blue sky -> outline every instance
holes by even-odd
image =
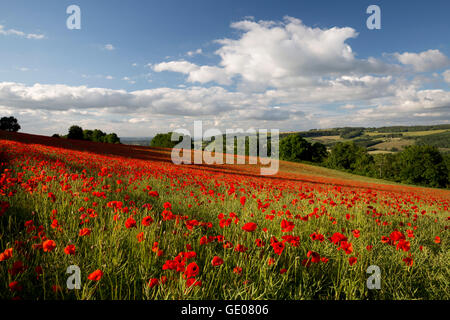
[[[222,129],[233,127],[278,128],[282,131],[346,125],[381,125],[449,122],[450,42],[449,1],[439,1],[160,1],[26,1],[0,2],[0,109],[3,114],[15,115],[22,125],[22,131],[41,134],[64,133],[72,123],[114,131],[123,136],[144,136],[181,127],[191,127],[194,120],[204,120],[207,126]],[[366,7],[375,3],[381,7],[381,30],[369,30],[366,26]],[[76,3],[81,9],[81,30],[66,29],[66,7]]]

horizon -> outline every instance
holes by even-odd
[[[400,127],[407,127],[409,128],[414,127],[418,127],[445,126],[450,124],[448,123],[438,123],[434,124],[412,125],[389,126],[367,127],[359,127],[355,126],[351,127],[338,127],[318,128],[314,128],[306,130],[289,131],[279,132],[280,135],[316,131],[324,131],[337,129],[352,128],[377,129],[385,128]],[[166,134],[171,132],[166,130],[165,132],[161,131],[151,136],[118,136],[121,140],[124,139],[126,140],[131,139],[138,141],[141,139],[147,140],[148,139],[152,139],[158,134]],[[205,136],[201,138],[193,140],[196,141],[203,139],[207,139],[215,136]],[[27,132],[22,131],[18,133],[29,134],[34,134]],[[55,133],[61,136],[65,135],[62,133]],[[83,130],[92,130],[89,128],[83,128]],[[244,131],[243,135],[248,135]],[[42,134],[42,136],[48,136],[43,134]],[[34,135],[39,135],[38,133]],[[108,133],[110,132],[105,132]]]
[[[269,1],[262,3],[253,1],[216,3],[200,0],[189,4],[179,1],[137,2],[130,6],[119,1],[77,1],[81,11],[81,29],[67,29],[66,22],[70,15],[65,12],[71,1],[47,1],[37,4],[22,0],[0,5],[0,41],[5,49],[0,54],[0,108],[2,115],[17,117],[23,132],[45,135],[66,132],[71,125],[117,133],[120,137],[152,137],[158,133],[191,128],[195,120],[203,120],[205,128],[233,128],[278,129],[283,132],[344,127],[375,127],[405,125],[433,125],[450,123],[450,47],[446,35],[450,29],[446,14],[450,8],[450,2],[412,3],[405,1],[348,1],[340,4],[332,1],[307,2]],[[367,7],[375,3],[381,8],[381,29],[369,30],[366,25]]]

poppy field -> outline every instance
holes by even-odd
[[[286,173],[270,177],[260,177],[237,165],[233,171],[199,165],[173,165],[168,157],[135,158],[131,147],[90,143],[88,150],[75,141],[58,141],[50,138],[25,141],[14,136],[0,136],[0,299],[50,299],[80,300],[85,299],[252,299],[296,300],[301,299],[450,299],[449,237],[448,230],[450,219],[450,191],[444,190],[331,179]],[[78,266],[80,271],[80,289],[68,289],[68,266]],[[368,266],[378,266],[380,271],[380,288],[368,289]]]

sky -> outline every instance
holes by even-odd
[[[202,120],[204,129],[278,129],[282,132],[345,126],[379,126],[450,123],[450,1],[408,1],[352,0],[340,1],[202,0],[126,1],[0,0],[0,116],[16,116],[24,132],[47,135],[64,134],[71,125],[117,133],[120,137],[143,137],[182,128],[192,129],[195,120]],[[380,7],[381,29],[368,29],[366,22],[370,15],[366,11],[371,4]],[[69,29],[66,22],[71,15],[65,11],[71,4],[80,7],[80,29]]]

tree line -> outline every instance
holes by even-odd
[[[365,147],[358,145],[353,142],[339,142],[334,145],[330,152],[326,151],[325,146],[317,142],[312,144],[299,135],[291,135],[280,140],[280,159],[291,161],[307,161],[322,165],[329,168],[336,169],[356,174],[403,183],[424,186],[445,188],[450,186],[450,154],[442,154],[437,147],[428,145],[414,145],[406,147],[403,151],[395,153],[381,154],[370,155]]]
[[[0,120],[0,130],[15,132],[19,131],[21,127],[20,126],[17,119],[15,117],[11,116],[9,117],[2,117]]]
[[[97,142],[117,144],[120,143],[120,139],[116,133],[106,133],[98,129],[91,130],[87,129],[83,130],[79,125],[74,125],[69,128],[67,135],[63,136],[57,135],[59,134],[54,134],[52,137],[58,138],[59,137],[77,140],[81,140]]]
[[[89,129],[83,130],[79,125],[74,125],[69,128],[67,135],[62,136],[58,134],[53,134],[52,137],[57,138],[65,138],[79,140],[83,140],[97,142],[110,143],[115,144],[120,143],[120,139],[116,133],[106,133],[98,129],[90,130]],[[15,132],[19,131],[21,128],[16,118],[12,116],[8,117],[2,117],[0,120],[0,130]]]

